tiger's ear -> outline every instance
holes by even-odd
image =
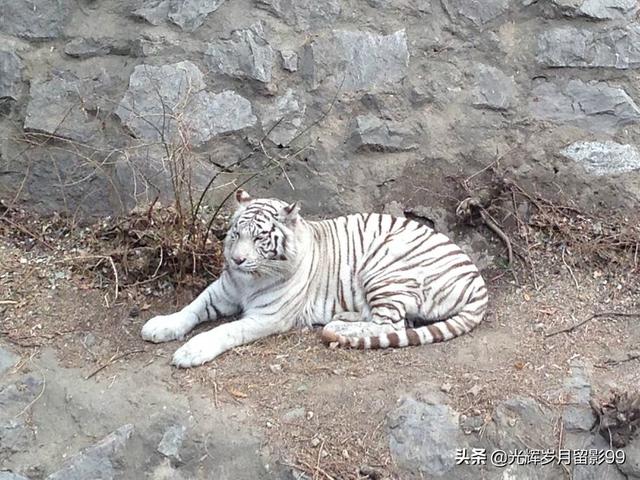
[[[279,213],[279,220],[286,225],[291,226],[295,225],[299,217],[299,213],[300,207],[297,201],[293,203],[288,205],[282,208]]]
[[[239,188],[236,192],[235,196],[236,202],[238,206],[245,206],[249,204],[253,199],[250,194],[249,194],[245,191]]]

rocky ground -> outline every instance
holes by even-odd
[[[612,389],[636,392],[640,383],[639,318],[615,314],[638,312],[640,295],[637,267],[613,271],[588,264],[569,264],[547,252],[534,256],[536,281],[522,269],[514,277],[502,271],[486,269],[492,300],[489,318],[473,333],[448,343],[409,349],[366,352],[328,349],[321,345],[316,332],[293,332],[233,350],[206,366],[184,371],[169,367],[170,356],[179,344],[151,345],[140,340],[139,331],[146,318],[173,310],[194,295],[188,288],[175,290],[168,284],[143,284],[119,290],[116,299],[113,281],[101,284],[95,273],[78,269],[72,258],[82,253],[68,248],[74,241],[50,245],[4,237],[0,243],[0,373],[0,479],[256,479],[408,479],[412,478],[491,479],[627,479],[640,478],[640,438],[625,446],[625,463],[604,462],[600,465],[490,465],[456,465],[456,449],[485,449],[488,454],[497,450],[608,449],[607,440],[591,430],[596,420],[588,400],[608,397]],[[569,332],[557,333],[601,311],[614,314],[594,318]],[[105,279],[111,270],[105,261]]]

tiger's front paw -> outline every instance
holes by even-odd
[[[198,366],[212,360],[221,353],[217,347],[215,340],[211,335],[211,332],[205,332],[194,337],[176,351],[173,356],[171,363],[179,368],[188,368]]]
[[[154,317],[145,323],[140,334],[144,340],[157,343],[183,339],[186,334],[193,328],[193,323],[188,316],[181,312],[177,312],[170,315],[161,315]]]

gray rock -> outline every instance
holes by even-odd
[[[604,30],[593,30],[568,26],[551,29],[544,32],[538,37],[538,48],[537,61],[544,66],[553,67],[607,67],[619,69],[640,68],[640,25],[632,24],[626,27],[617,27]]]
[[[27,376],[19,381],[0,388],[0,413],[8,415],[11,418],[15,417],[23,408],[37,396],[42,389],[42,380],[36,378],[31,376]]]
[[[27,108],[24,124],[25,130],[41,132],[84,142],[92,140],[101,128],[101,122],[96,118],[95,113],[87,108],[94,102],[89,98],[94,94],[92,84],[96,83],[96,89],[101,81],[82,80],[69,72],[54,72],[52,78],[45,81],[32,83],[30,90],[30,98]]]
[[[124,40],[118,40],[111,38],[104,38],[98,39],[78,37],[72,40],[65,45],[64,50],[65,54],[75,58],[84,59],[98,56],[109,55],[129,55],[133,53],[137,53],[135,47],[135,43]]]
[[[251,103],[245,98],[233,91],[229,90],[217,94],[201,91],[194,95],[193,102],[189,104],[185,110],[184,132],[189,140],[193,145],[201,145],[217,135],[237,131],[255,125],[257,118],[253,113]]]
[[[142,65],[136,67],[130,78],[129,88],[115,112],[121,118],[122,122],[140,138],[151,140],[164,140],[170,143],[186,141],[193,145],[200,145],[216,135],[241,129],[253,125],[257,120],[252,111],[250,102],[234,92],[230,91],[214,94],[206,91],[202,72],[191,62],[186,61],[173,64],[160,66]]]
[[[305,46],[299,67],[312,89],[317,89],[325,79],[330,77],[333,88],[341,87],[342,91],[352,91],[374,89],[396,89],[398,85],[407,75],[409,56],[406,32],[401,30],[389,35],[380,35],[362,31],[333,31],[329,34],[322,36]]]
[[[474,73],[475,86],[472,91],[472,104],[478,107],[504,111],[513,106],[516,89],[514,80],[495,67],[479,64]]]
[[[636,170],[640,170],[640,152],[636,147],[626,144],[621,144],[611,141],[606,141],[602,142],[576,142],[570,145],[561,151],[563,155],[581,164],[588,172],[598,176],[623,173]]]
[[[581,406],[569,405],[565,407],[562,417],[564,428],[568,431],[590,431],[594,424],[596,419],[592,409],[588,406]]]
[[[565,16],[572,17],[586,17],[599,20],[606,20],[623,18],[632,14],[638,9],[638,4],[637,0],[551,0],[560,10]]]
[[[170,0],[146,0],[143,6],[133,11],[133,16],[144,20],[152,25],[157,26],[165,22],[167,19],[169,11],[169,6]]]
[[[298,56],[296,52],[291,50],[281,50],[280,53],[282,61],[282,68],[290,72],[294,72],[298,70]]]
[[[0,471],[0,480],[29,480],[28,478],[10,471]]]
[[[313,28],[332,26],[341,15],[341,2],[338,0],[256,0],[256,6],[265,9],[282,20],[286,23],[294,26],[300,30],[307,30]]]
[[[231,39],[210,43],[205,53],[205,62],[210,69],[233,77],[254,79],[264,83],[270,83],[274,64],[274,51],[264,38],[264,34],[260,24],[256,24],[250,28],[232,32]]]
[[[190,32],[194,31],[204,23],[208,15],[214,12],[223,4],[225,0],[169,0],[168,17],[170,21],[177,25],[183,30]]]
[[[265,135],[268,131],[268,138],[277,145],[287,146],[300,130],[305,116],[306,106],[293,90],[288,89],[285,94],[277,98],[274,103],[263,110],[261,116],[262,125]]]
[[[570,376],[565,379],[563,387],[565,392],[569,395],[569,402],[584,406],[589,406],[589,402],[592,394],[592,390],[591,383],[589,379],[589,374],[586,367],[583,363],[573,361],[570,366]]]
[[[385,121],[372,114],[367,114],[356,117],[354,131],[352,137],[357,149],[363,151],[382,151],[386,152],[405,151],[417,148],[417,145],[414,140],[415,136],[410,129],[399,122]]]
[[[606,442],[602,436],[583,432],[576,433],[566,432],[563,445],[563,448],[573,451],[573,466],[571,474],[571,478],[575,480],[629,480],[626,476],[622,474],[615,464],[604,462],[600,464],[578,464],[575,459],[575,451],[583,452],[596,451],[602,452],[606,450],[611,450],[611,446]]]
[[[529,105],[532,112],[538,119],[547,120],[559,123],[569,123],[588,130],[597,131],[614,131],[625,126],[637,123],[640,119],[640,109],[627,93],[621,88],[612,86],[603,82],[596,82],[586,83],[579,80],[571,80],[565,85],[560,85],[549,82],[543,83],[533,88]]]
[[[26,40],[37,41],[52,40],[60,37],[63,33],[70,11],[70,0],[38,0],[30,1],[0,0],[0,32],[15,35]]]
[[[171,425],[165,432],[157,448],[157,451],[174,462],[181,462],[180,452],[184,439],[186,428],[184,425]]]
[[[455,454],[456,448],[462,448],[466,442],[461,437],[457,423],[457,415],[448,406],[439,404],[431,405],[419,402],[408,397],[394,410],[389,413],[387,419],[390,437],[389,442],[390,451],[397,464],[401,467],[414,472],[418,471],[430,475],[443,475],[452,469],[455,465]]]
[[[67,43],[64,48],[64,52],[71,57],[83,59],[98,56],[108,55],[110,51],[109,45],[100,42],[94,39],[90,39],[79,37]]]
[[[191,62],[185,61],[174,64],[160,66],[142,65],[136,67],[130,78],[129,88],[115,112],[126,126],[138,137],[149,140],[164,140],[171,143],[183,139],[194,144],[201,144],[216,134],[240,129],[254,124],[256,120],[251,111],[251,105],[247,100],[231,91],[227,91],[216,95],[205,91],[205,86],[202,72]]]
[[[34,435],[32,431],[25,423],[22,419],[9,418],[5,420],[0,419],[0,464],[4,463],[5,459],[17,452],[28,452],[34,440]]]
[[[20,87],[22,80],[22,72],[23,64],[20,58],[12,51],[4,50],[0,50],[0,99],[5,98],[17,99],[20,93]]]
[[[114,431],[98,443],[83,450],[69,459],[60,470],[48,476],[46,480],[83,480],[90,479],[111,480],[116,478],[117,468],[114,462],[117,455],[122,451],[130,437],[134,431],[133,425],[127,424]]]
[[[2,375],[16,364],[20,358],[20,357],[5,348],[0,345],[0,376]]]
[[[640,479],[640,438],[637,438],[623,449],[626,456],[626,460],[624,463],[617,465],[620,471],[632,479]]]
[[[482,26],[503,14],[509,10],[510,0],[487,0],[483,1],[477,0],[444,0],[443,4],[450,16],[458,15],[468,19],[477,26]]]

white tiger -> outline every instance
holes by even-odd
[[[299,215],[299,206],[272,199],[255,199],[240,189],[235,195],[238,205],[224,243],[225,264],[221,276],[180,312],[150,319],[142,329],[142,336],[146,341],[159,342],[181,339],[201,322],[238,314],[240,318],[195,336],[174,353],[172,364],[185,368],[200,365],[235,347],[302,326],[323,325],[322,338],[325,343],[364,349],[399,347],[445,341],[470,331],[481,322],[485,313],[488,295],[484,282],[473,261],[444,235],[411,220],[378,214],[357,214],[318,222],[305,221]]]

